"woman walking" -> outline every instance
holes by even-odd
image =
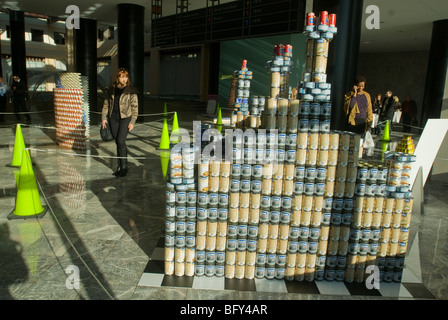
[[[118,161],[118,167],[114,174],[115,176],[120,177],[126,176],[128,170],[127,161],[127,152],[126,139],[129,132],[133,130],[136,121],[138,116],[138,98],[136,89],[130,83],[128,71],[124,68],[120,68],[117,72],[116,79],[108,93],[103,105],[102,114],[102,127],[105,128],[107,122],[109,121],[110,128],[116,144]]]

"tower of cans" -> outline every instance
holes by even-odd
[[[301,101],[300,105],[301,115],[299,118],[299,128],[305,129],[309,127],[312,132],[329,130],[331,113],[331,105],[330,101],[331,95],[331,84],[327,82],[326,68],[328,55],[329,43],[337,32],[336,23],[336,15],[331,13],[330,20],[327,10],[320,13],[319,20],[312,12],[307,14],[306,24],[304,32],[306,36],[306,55],[305,68],[299,86],[298,91]]]
[[[194,153],[193,148],[183,148],[182,152],[170,152],[169,171],[166,195],[167,199],[165,227],[165,274],[181,276],[185,275],[192,276],[195,270],[195,258],[197,211],[197,192],[194,174]]]
[[[385,161],[388,168],[388,172],[383,222],[383,227],[380,242],[381,248],[380,257],[378,257],[377,265],[380,270],[380,280],[387,282],[393,281],[400,282],[404,265],[405,257],[407,250],[409,231],[412,213],[413,199],[410,190],[410,176],[412,165],[416,160],[416,156],[409,154],[398,152],[389,152],[385,154]]]
[[[256,128],[260,127],[262,115],[265,107],[265,104],[266,100],[264,96],[253,96],[250,101],[250,123],[248,127],[252,128]]]
[[[243,60],[241,69],[234,72],[234,75],[237,79],[235,94],[235,98],[234,109],[231,116],[231,126],[241,128],[245,127],[245,122],[249,115],[249,106],[250,86],[251,80],[253,76],[252,71],[248,70],[247,65],[247,60]]]
[[[285,45],[281,44],[275,44],[273,54],[273,59],[266,62],[266,66],[270,75],[270,98],[283,98],[288,99],[290,96],[290,76],[291,70],[293,66],[292,55],[292,51],[293,47],[289,44]]]
[[[324,280],[358,282],[365,281],[367,265],[377,265],[382,281],[400,281],[408,239],[412,202],[409,186],[410,168],[415,156],[398,153],[385,153],[386,163],[371,161],[359,161],[360,136],[349,132],[329,130],[331,103],[319,97],[323,91],[303,91],[300,100],[276,96],[267,98],[262,105],[259,99],[255,105],[264,106],[262,127],[233,130],[231,143],[225,139],[225,147],[231,147],[232,159],[200,158],[194,165],[194,147],[186,147],[179,153],[171,153],[168,180],[165,243],[165,274],[181,276],[211,276],[241,279],[265,278],[303,281]],[[329,32],[322,23],[306,32],[322,35]],[[246,101],[236,99],[237,113],[241,115],[247,111]],[[247,68],[244,62],[241,72],[243,83]],[[327,82],[306,81],[314,84],[314,89]]]

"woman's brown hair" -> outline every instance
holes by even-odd
[[[120,68],[117,70],[116,79],[114,83],[114,86],[120,85],[119,78],[123,75],[127,77],[128,77],[128,81],[127,81],[126,85],[130,85],[130,81],[129,72],[124,68]]]

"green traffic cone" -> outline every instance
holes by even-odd
[[[164,120],[161,139],[159,146],[159,149],[162,150],[169,150],[170,148],[170,139],[168,129],[167,121],[165,118]]]
[[[390,141],[390,133],[389,124],[389,120],[386,120],[386,124],[384,130],[381,140],[384,141]]]
[[[17,124],[16,128],[15,141],[12,162],[10,166],[15,167],[20,167],[22,162],[22,158],[23,152],[26,146],[24,140],[20,124]]]
[[[21,218],[25,219],[29,217],[37,216],[39,218],[46,214],[46,208],[43,207],[41,203],[36,180],[32,166],[29,150],[24,148],[22,158],[22,164],[20,168],[20,172],[17,187],[16,203],[15,208],[8,216],[8,219]]]
[[[222,126],[223,128],[222,121],[222,113],[221,109],[218,103],[217,117],[217,121],[216,126],[217,124],[217,129],[220,133],[222,130]]]
[[[174,143],[175,144],[179,142],[179,129],[177,113],[176,111],[174,114],[172,129],[170,137],[170,142]]]

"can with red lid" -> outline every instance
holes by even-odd
[[[315,17],[316,19],[314,12],[309,12],[308,14],[307,12],[306,25],[309,26],[314,26],[315,22]]]
[[[327,25],[329,24],[329,20],[328,11],[323,11],[321,12],[320,13],[320,19],[319,24],[322,25]]]
[[[330,14],[329,17],[329,27],[335,27],[336,25],[336,14],[332,13],[334,14]]]
[[[292,45],[288,44],[285,46],[284,55],[287,57],[292,57],[292,52],[293,48]]]
[[[318,31],[321,31],[326,32],[328,29],[329,20],[328,19],[328,11],[324,11],[320,12],[319,20],[319,24],[317,28]]]
[[[274,47],[274,56],[283,56],[285,51],[285,45],[284,45],[280,43],[281,44],[276,44]]]
[[[308,14],[307,12],[306,20],[305,31],[309,32],[313,32],[314,30],[316,20],[316,16],[315,16],[314,12],[309,12]]]

